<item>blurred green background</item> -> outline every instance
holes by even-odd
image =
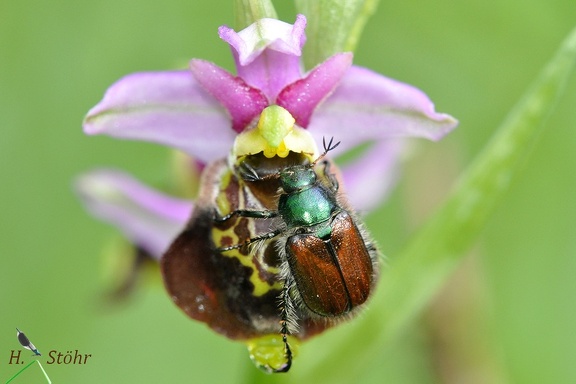
[[[201,57],[232,69],[228,47],[217,36],[217,26],[234,23],[231,3],[223,1],[193,0],[76,2],[69,0],[0,0],[0,326],[0,382],[7,380],[19,367],[8,364],[12,349],[19,349],[14,328],[19,326],[45,355],[52,349],[93,354],[87,365],[44,365],[54,383],[172,382],[235,383],[252,370],[245,347],[214,334],[203,325],[189,320],[169,301],[158,278],[148,278],[131,301],[113,308],[101,306],[103,249],[119,236],[114,229],[87,216],[72,191],[73,178],[85,171],[102,166],[121,168],[156,186],[170,185],[169,150],[151,144],[83,136],[81,119],[117,78],[136,71],[169,69],[183,66],[190,57]],[[576,81],[574,77],[539,141],[475,247],[423,316],[357,381],[365,383],[576,383],[576,154]],[[393,259],[446,194],[454,180],[489,139],[491,134],[576,22],[574,0],[520,1],[426,1],[410,2],[383,1],[366,28],[355,57],[355,63],[420,87],[435,101],[438,110],[458,117],[461,126],[441,143],[421,142],[408,163],[398,186],[386,205],[366,218],[387,257]],[[303,346],[292,370],[312,364],[315,356],[326,353],[324,345],[337,342],[342,329],[324,335]],[[295,12],[290,1],[275,1],[281,18],[293,23]],[[40,370],[33,366],[13,383],[42,382]],[[21,357],[29,362],[28,350]]]

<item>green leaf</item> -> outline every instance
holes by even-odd
[[[238,30],[244,29],[256,21],[263,18],[273,18],[277,19],[277,14],[271,0],[234,0],[235,25]]]
[[[560,95],[576,60],[576,29],[574,29],[525,95],[511,111],[488,144],[464,173],[450,196],[437,212],[417,234],[402,254],[392,260],[383,273],[382,281],[377,292],[371,301],[371,309],[363,316],[349,325],[348,332],[339,341],[337,347],[331,349],[329,357],[315,361],[314,369],[298,372],[309,381],[317,383],[352,382],[360,376],[362,371],[377,363],[373,358],[382,355],[382,350],[391,347],[406,326],[418,316],[474,242],[489,218],[496,204],[505,193],[522,160],[526,157],[537,138],[543,123],[550,114]],[[327,371],[317,367],[331,367]]]
[[[354,51],[362,31],[369,17],[374,13],[379,0],[295,0],[296,6],[298,12],[303,14],[307,17],[308,23],[306,31],[307,41],[304,50],[304,62],[307,68],[311,68],[323,61],[330,56],[339,52]]]

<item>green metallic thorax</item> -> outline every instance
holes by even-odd
[[[316,187],[307,187],[309,188],[290,194],[285,194],[281,196],[279,203],[279,211],[282,218],[289,227],[299,227],[303,226],[307,227],[318,224],[328,220],[331,216],[336,206],[335,202],[331,199],[326,190]]]
[[[328,221],[338,207],[336,202],[332,193],[320,183],[317,182],[317,178],[313,169],[309,167],[295,167],[289,170],[281,172],[280,177],[281,185],[285,193],[280,198],[278,208],[281,217],[289,228],[314,226]],[[329,225],[326,230],[320,230],[319,237],[325,236],[330,234]]]

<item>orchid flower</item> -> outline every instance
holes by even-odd
[[[438,140],[458,124],[450,115],[435,112],[433,104],[425,94],[412,86],[388,78],[362,67],[352,66],[352,53],[337,53],[305,74],[302,70],[301,56],[305,38],[306,17],[299,15],[293,25],[274,19],[261,19],[238,33],[223,25],[219,30],[220,37],[230,45],[236,65],[237,76],[209,62],[193,58],[187,70],[136,73],[122,78],[108,89],[102,101],[89,111],[84,123],[84,131],[90,135],[103,134],[119,138],[156,142],[185,152],[202,165],[227,156],[231,151],[245,154],[262,147],[261,143],[255,144],[253,131],[267,108],[276,107],[294,121],[284,130],[264,139],[267,156],[284,156],[290,151],[302,151],[325,137],[333,137],[342,142],[334,154],[342,153],[363,143],[371,143],[372,147],[341,171],[351,206],[364,212],[375,207],[393,184],[405,139],[415,137]],[[79,177],[77,188],[90,211],[96,216],[117,226],[130,240],[158,259],[184,225],[193,208],[193,203],[164,195],[147,187],[128,175],[115,171],[97,171]]]
[[[144,185],[128,175],[115,171],[96,171],[79,178],[77,188],[87,207],[94,215],[119,227],[136,247],[161,262],[165,285],[175,303],[190,317],[204,322],[216,331],[230,338],[246,341],[252,359],[259,367],[269,372],[285,372],[291,367],[290,347],[336,323],[310,318],[300,319],[296,333],[286,330],[287,318],[283,317],[282,337],[278,339],[278,291],[287,292],[279,282],[275,256],[268,262],[262,248],[257,255],[238,256],[235,262],[224,256],[204,257],[215,252],[209,241],[217,242],[209,223],[215,205],[226,203],[227,195],[214,194],[215,186],[227,178],[224,169],[233,170],[246,157],[256,155],[281,159],[295,153],[314,164],[330,150],[337,154],[366,143],[368,147],[361,156],[341,170],[331,171],[345,186],[350,204],[354,209],[368,210],[377,205],[393,184],[406,138],[417,137],[438,140],[457,125],[451,116],[435,112],[433,104],[424,93],[413,87],[352,64],[352,53],[336,53],[307,73],[303,73],[301,59],[306,19],[300,14],[293,25],[269,18],[261,19],[240,32],[224,27],[219,28],[219,36],[230,45],[236,65],[237,76],[209,62],[193,58],[188,70],[139,73],[127,76],[111,86],[100,103],[90,110],[85,120],[84,129],[87,134],[105,134],[120,138],[146,140],[170,146],[186,153],[203,170],[197,207],[192,202],[164,195]],[[325,146],[325,153],[320,156],[316,144],[326,137],[338,138],[339,144]],[[245,197],[243,192],[233,198],[238,202]],[[231,276],[219,274],[223,270],[230,270]]]

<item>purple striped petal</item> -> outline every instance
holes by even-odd
[[[235,134],[231,128],[231,124],[224,108],[200,86],[189,71],[168,71],[166,72],[146,72],[129,75],[119,80],[108,89],[102,101],[90,110],[84,122],[84,131],[88,134],[106,134],[114,137],[155,142],[180,149],[205,163],[226,155],[233,142]]]
[[[317,140],[324,136],[329,137],[333,136],[342,141],[339,151],[349,149],[363,142],[400,137],[420,137],[432,140],[439,140],[457,125],[457,120],[449,115],[435,112],[433,103],[423,92],[412,86],[387,78],[367,69],[354,66],[348,70],[335,92],[316,109],[308,128]]]
[[[262,111],[268,105],[268,101],[261,91],[246,84],[244,80],[231,74],[213,63],[202,60],[193,59],[190,64],[191,71],[198,82],[204,89],[218,100],[226,109],[229,113],[232,121],[231,127],[238,133],[242,132]]]
[[[127,174],[118,171],[108,170],[97,170],[81,176],[75,183],[75,187],[88,211],[95,216],[119,228],[129,240],[149,253],[158,260],[173,240],[181,231],[192,213],[193,205],[191,201],[178,199],[164,195],[146,186]]]
[[[312,70],[306,77],[295,82],[289,85],[281,91],[276,102],[280,106],[288,110],[296,120],[297,124],[302,127],[308,127],[312,115],[318,105],[332,93],[351,65],[353,56],[351,53],[340,53],[332,56]]]
[[[340,167],[343,179],[345,192],[352,207],[360,212],[368,212],[376,208],[385,200],[396,183],[401,162],[404,156],[407,144],[404,139],[391,139],[381,141],[370,148],[355,161],[344,166]]]

